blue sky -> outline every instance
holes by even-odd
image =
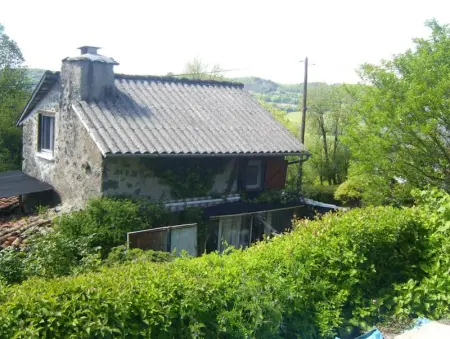
[[[441,23],[450,23],[450,1],[362,0],[358,1],[342,0],[254,1],[246,0],[208,1],[192,0],[186,1],[162,0],[158,1],[116,0],[102,1],[98,0],[56,1],[8,0],[1,4],[0,21],[5,27],[7,34],[19,44],[30,67],[58,70],[63,57],[79,54],[76,48],[82,45],[102,46],[100,53],[115,58],[120,64],[115,71],[123,73],[164,75],[168,72],[181,73],[186,62],[197,56],[210,64],[220,64],[223,69],[238,69],[226,75],[233,76],[254,75],[286,83],[302,82],[303,76],[303,66],[299,61],[307,55],[313,65],[310,69],[310,80],[332,83],[359,81],[355,71],[362,63],[369,62],[374,63],[410,48],[414,37],[425,37],[429,33],[424,27],[425,20],[435,18]]]

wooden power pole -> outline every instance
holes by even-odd
[[[302,111],[302,116],[300,134],[300,141],[304,146],[305,140],[306,115],[307,107],[307,94],[308,72],[308,57],[306,57],[304,61],[304,73],[303,96],[302,100],[303,104]],[[298,190],[302,190],[303,172],[303,162],[305,159],[304,160],[301,156],[300,159],[298,173]]]
[[[306,117],[307,105],[307,92],[308,72],[308,59],[306,56],[304,63],[304,77],[303,98],[303,104],[302,119],[301,123],[300,140],[302,144],[304,144],[305,132]]]

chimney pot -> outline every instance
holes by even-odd
[[[82,46],[82,47],[77,48],[81,50],[81,55],[86,54],[91,54],[95,55],[99,54],[97,52],[100,47],[88,46]]]
[[[83,54],[75,57],[68,57],[63,60],[61,75],[61,83],[64,90],[64,97],[69,101],[100,101],[115,97],[116,90],[114,81],[115,80],[113,67],[119,64],[112,58],[104,56],[97,53],[99,47],[89,46],[78,47]]]

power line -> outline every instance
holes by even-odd
[[[226,70],[220,70],[208,72],[201,72],[201,74],[214,74],[228,72],[237,71],[241,71],[246,69],[228,69]],[[180,76],[191,76],[194,74],[190,73],[186,73],[182,74],[171,74],[169,75],[175,77]]]

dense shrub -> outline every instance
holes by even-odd
[[[0,279],[7,283],[14,283],[22,281],[24,277],[24,265],[23,261],[24,255],[23,253],[11,247],[0,251]]]
[[[304,338],[332,337],[342,328],[356,326],[363,328],[380,320],[385,316],[397,313],[395,301],[401,299],[408,303],[401,288],[413,281],[418,287],[429,278],[427,267],[434,262],[443,249],[445,237],[435,236],[436,230],[448,224],[441,219],[444,212],[433,213],[434,208],[421,208],[398,209],[391,207],[354,209],[346,214],[326,215],[319,221],[298,221],[292,233],[276,237],[253,246],[244,251],[230,250],[224,255],[213,253],[195,259],[181,258],[163,263],[134,262],[103,269],[99,272],[50,280],[31,279],[18,286],[4,288],[0,295],[0,337],[28,338],[33,337],[156,337],[160,338],[205,337],[238,338],[251,337],[266,338],[279,337],[290,338],[300,336]],[[432,246],[442,246],[438,251]],[[409,302],[408,307],[416,307]]]
[[[36,276],[49,278],[81,273],[96,269],[104,264],[101,260],[108,258],[107,263],[110,264],[115,261],[124,262],[136,260],[143,261],[163,261],[167,259],[165,254],[147,252],[143,254],[138,251],[126,252],[125,257],[121,259],[116,249],[115,256],[107,257],[114,247],[125,244],[127,232],[150,228],[170,224],[175,224],[179,221],[200,219],[199,211],[188,209],[179,216],[174,215],[160,203],[151,203],[144,201],[133,201],[122,199],[111,199],[103,198],[90,201],[84,210],[61,216],[54,220],[54,231],[45,235],[35,236],[24,251],[12,250],[0,251],[0,278],[9,284],[20,282],[25,279]]]
[[[305,185],[302,189],[302,194],[307,198],[326,203],[336,204],[339,202],[335,198],[334,194],[338,186],[332,185]]]
[[[422,267],[426,273],[425,278],[421,280],[411,278],[407,283],[396,287],[395,310],[396,316],[422,316],[438,319],[445,317],[450,317],[450,195],[437,190],[430,190],[432,191],[415,192],[416,199],[420,201],[423,207],[420,210],[421,218],[429,221],[428,225],[432,228],[432,233],[430,237],[430,245],[426,253],[427,259]]]
[[[102,198],[90,201],[84,210],[64,215],[55,220],[55,230],[67,239],[75,239],[86,238],[91,248],[100,247],[103,256],[106,257],[112,247],[118,246],[124,244],[127,232],[149,228],[148,221],[143,218],[140,212],[140,205],[132,201],[123,199],[119,200]]]
[[[82,266],[87,257],[94,255],[100,256],[99,252],[100,248],[90,248],[90,237],[71,238],[57,231],[34,238],[25,252],[19,252],[23,257],[23,277],[26,278],[34,276],[47,277],[56,277],[71,274],[77,266]]]
[[[334,198],[339,201],[346,205],[360,205],[360,201],[362,198],[362,187],[355,178],[351,178],[339,185],[334,193]]]
[[[173,260],[175,256],[172,253],[149,250],[133,249],[127,249],[127,246],[123,245],[112,249],[104,263],[109,266],[120,264],[138,262],[164,262]]]
[[[352,206],[383,205],[389,205],[398,207],[405,206],[410,206],[413,204],[414,200],[411,193],[414,187],[410,184],[393,179],[388,179],[377,176],[360,175],[358,176],[352,176],[340,185],[337,188],[333,197],[344,204]]]

